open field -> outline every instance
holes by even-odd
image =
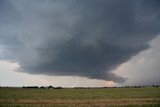
[[[115,107],[119,106],[132,107],[141,107],[139,106],[148,107],[159,107],[160,105],[160,88],[146,87],[142,87],[144,88],[111,88],[91,89],[36,89],[16,88],[0,88],[0,106],[5,107],[25,107],[23,106],[30,107],[35,107],[33,106],[40,107],[47,107],[45,106],[52,107],[68,107],[72,106],[73,107],[77,106],[82,107],[90,107],[92,106],[97,107],[101,106],[106,107],[104,106]]]

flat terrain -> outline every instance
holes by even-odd
[[[0,88],[0,106],[3,107],[25,107],[23,106],[30,107],[35,107],[33,106],[40,107],[47,107],[45,106],[52,107],[64,107],[62,106],[68,107],[72,106],[73,107],[77,106],[82,107],[90,107],[92,106],[97,107],[102,106],[104,107],[109,106],[113,107],[117,106],[136,107],[142,106],[145,107],[159,107],[160,105],[160,86],[159,88],[151,87],[144,87],[140,88],[111,88],[91,89],[36,89],[16,88]]]

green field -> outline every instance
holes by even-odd
[[[0,88],[0,106],[3,107],[25,107],[23,106],[30,107],[35,107],[33,106],[40,107],[47,107],[45,106],[52,107],[71,107],[69,106],[76,107],[74,106],[85,107],[92,106],[97,107],[101,106],[106,107],[106,106],[113,107],[121,106],[130,107],[142,107],[140,106],[147,107],[159,107],[160,105],[160,88],[148,87],[144,87],[142,88],[112,88],[92,89],[36,89],[16,88]]]

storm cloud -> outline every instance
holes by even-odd
[[[121,64],[129,60],[140,52],[149,48],[149,41],[156,37],[160,32],[160,4],[159,0],[141,0],[137,1],[123,0],[75,0],[26,0],[1,0],[0,3],[0,59],[9,61],[18,62],[20,66],[19,71],[35,74],[55,75],[66,76],[79,76],[97,79],[108,80],[120,83],[125,82],[125,78],[118,76],[110,71],[116,69]]]

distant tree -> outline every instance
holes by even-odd
[[[38,86],[24,86],[21,88],[38,88]]]
[[[152,87],[158,88],[160,86],[158,85],[152,85]]]
[[[53,87],[51,85],[47,87],[49,88],[47,89],[53,89],[55,87]]]
[[[45,89],[45,87],[43,86],[39,87],[42,89]]]
[[[62,89],[62,87],[58,86],[58,87],[53,88],[55,89]]]

